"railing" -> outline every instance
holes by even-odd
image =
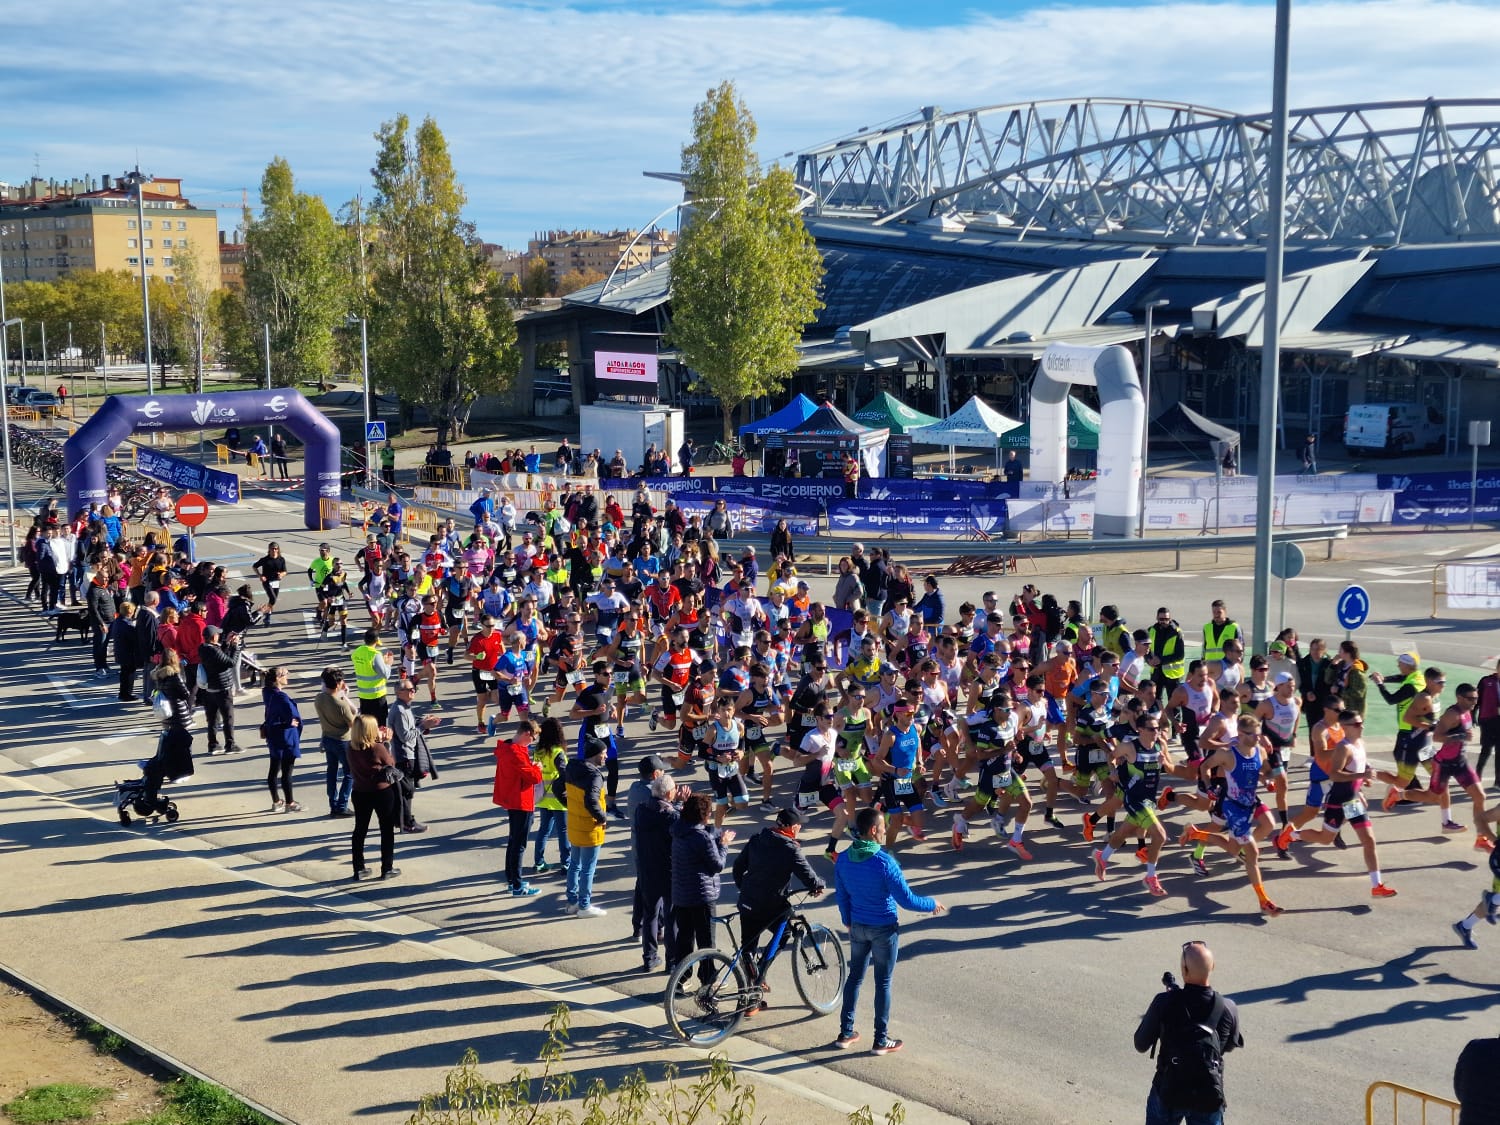
[[[423,464],[418,470],[418,484],[464,489],[468,487],[468,471],[462,466],[440,466]]]
[[[1432,569],[1432,618],[1438,617],[1439,599],[1445,596],[1471,599],[1471,604],[1453,606],[1449,608],[1490,610],[1495,609],[1500,601],[1500,562],[1458,562],[1450,561],[1434,565]],[[1482,580],[1468,583],[1466,589],[1454,590],[1450,580],[1456,573],[1482,575]]]
[[[1379,1081],[1369,1085],[1366,1094],[1366,1125],[1457,1125],[1461,1106],[1455,1101],[1391,1082]],[[1377,1118],[1377,1111],[1386,1109],[1386,1094],[1389,1094],[1389,1117],[1383,1113]]]
[[[342,501],[336,497],[319,497],[318,503],[319,509],[319,530],[324,531],[336,528],[342,520],[343,514]]]

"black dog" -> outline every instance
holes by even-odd
[[[91,629],[87,613],[83,610],[59,612],[54,618],[56,629],[55,641],[62,641],[69,631],[76,630],[80,633],[80,640],[85,643],[90,639]]]

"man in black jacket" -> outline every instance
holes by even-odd
[[[655,775],[648,783],[650,797],[636,805],[632,822],[637,873],[636,894],[639,905],[639,926],[644,972],[654,972],[660,964],[659,947],[663,943],[670,949],[675,935],[671,909],[671,869],[672,831],[680,815],[680,794],[670,773],[653,771]]]
[[[733,878],[739,890],[738,908],[741,931],[741,949],[752,955],[763,932],[775,925],[790,907],[788,897],[794,875],[813,896],[823,894],[825,885],[812,869],[796,839],[805,820],[797,809],[785,808],[778,813],[774,827],[764,828],[748,842],[733,864]],[[763,985],[772,957],[757,962],[757,981]],[[763,1003],[746,1014],[753,1014],[763,1008]]]
[[[1183,946],[1181,966],[1184,982],[1181,988],[1172,987],[1157,993],[1134,1035],[1135,1049],[1142,1054],[1158,1046],[1155,1074],[1147,1105],[1145,1125],[1222,1125],[1225,1102],[1223,1090],[1223,1055],[1243,1044],[1234,1003],[1209,987],[1214,961],[1211,951],[1202,941],[1190,941]],[[1210,1031],[1217,1041],[1205,1052],[1200,1049],[1200,1040],[1205,1037],[1200,1029]]]
[[[1453,1079],[1455,1095],[1460,1104],[1459,1125],[1482,1125],[1500,1120],[1500,1087],[1494,1079],[1500,1067],[1500,1038],[1475,1038],[1465,1046],[1457,1062]]]
[[[236,743],[234,721],[234,694],[233,671],[238,658],[237,641],[232,635],[222,643],[220,628],[207,625],[203,630],[204,640],[198,651],[198,663],[204,672],[205,684],[198,692],[198,700],[203,704],[210,755],[239,752],[241,747]],[[224,743],[222,752],[217,743],[216,719],[222,722]]]

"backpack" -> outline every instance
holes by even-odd
[[[1158,1095],[1169,1109],[1203,1113],[1211,1112],[1224,1106],[1223,1067],[1218,1028],[1227,1008],[1222,996],[1215,994],[1211,1008],[1201,1021],[1193,1021],[1185,993],[1179,991],[1172,994],[1163,1017],[1157,1075]]]

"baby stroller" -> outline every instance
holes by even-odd
[[[131,814],[152,819],[162,816],[171,824],[180,818],[176,803],[160,795],[161,785],[191,776],[194,772],[191,750],[191,732],[180,729],[168,728],[162,732],[157,752],[152,759],[141,762],[142,776],[134,781],[116,782],[116,804],[120,825],[129,825],[132,821]]]

